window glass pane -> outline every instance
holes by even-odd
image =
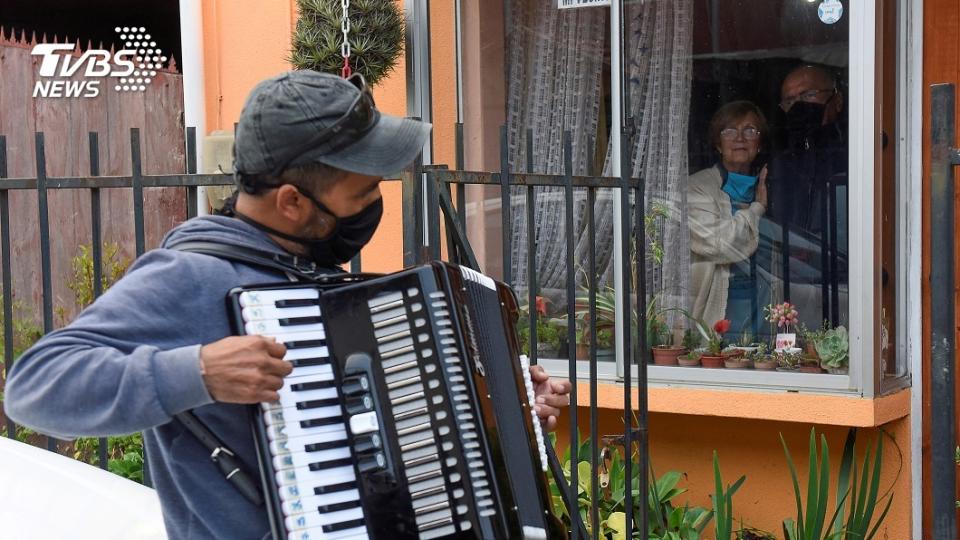
[[[849,4],[840,0],[654,0],[625,3],[625,116],[632,121],[626,146],[634,176],[644,179],[647,225],[646,291],[656,319],[647,335],[657,343],[681,345],[683,331],[695,328],[688,316],[702,321],[708,330],[719,320],[729,320],[725,341],[776,345],[776,334],[800,334],[794,344],[801,348],[804,335],[848,324],[848,124]],[[519,0],[485,3],[463,0],[461,14],[463,97],[466,169],[499,171],[503,154],[512,173],[562,174],[564,132],[570,133],[574,175],[611,176],[610,130],[613,104],[622,99],[610,73],[610,10],[606,6],[558,10],[556,0]],[[574,271],[578,292],[590,285],[590,251],[594,251],[600,301],[613,298],[613,193],[599,188],[592,202],[596,225],[591,238],[586,216],[591,203],[585,188],[573,193],[574,226],[568,235],[564,222],[565,194],[557,188],[535,188],[532,204],[526,187],[514,187],[507,199],[509,220],[498,187],[475,187],[468,190],[469,235],[486,271],[496,275],[507,265],[510,281],[526,304],[529,254],[533,249],[537,296],[545,298],[548,317],[563,317],[567,271]],[[798,315],[770,324],[765,307],[789,301]],[[568,238],[574,243],[574,267],[566,265]],[[534,223],[532,236],[528,231],[528,214]]]
[[[798,333],[847,324],[848,277],[847,272],[847,117],[848,13],[831,23],[830,7],[841,3],[756,0],[723,1],[696,0],[692,12],[692,77],[688,131],[690,175],[686,191],[690,238],[690,304],[693,314],[711,325],[722,318],[729,321],[727,340],[773,344],[777,333]],[[765,306],[789,301],[798,315],[769,323]]]
[[[600,7],[559,11],[556,0],[505,2],[462,1],[464,121],[466,168],[470,170],[500,171],[503,150],[510,172],[561,175],[565,172],[564,139],[569,136],[572,173],[578,176],[602,174],[608,150],[611,96],[610,85],[609,9]],[[566,193],[561,187],[511,188],[508,198],[509,218],[504,215],[500,187],[476,187],[468,190],[469,236],[486,272],[505,278],[504,265],[509,269],[509,281],[517,292],[522,306],[527,306],[531,263],[535,274],[534,294],[539,298],[541,357],[567,357],[567,303],[575,303],[576,344],[587,345],[591,332],[587,320],[591,246],[595,248],[597,293],[600,297],[596,333],[600,361],[613,361],[611,254],[612,250],[611,191],[599,188],[591,195],[586,188],[575,188],[572,194],[573,229],[567,234]],[[587,217],[591,196],[597,217],[592,239]],[[567,238],[572,240],[575,265],[567,267]],[[567,284],[568,274],[575,280],[575,298],[568,298]],[[529,323],[521,321],[521,334],[529,333]],[[505,253],[503,237],[510,244]],[[507,137],[501,141],[501,125]]]

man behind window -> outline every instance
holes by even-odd
[[[771,272],[782,279],[782,297],[772,301],[789,300],[797,304],[805,323],[816,327],[828,312],[824,307],[824,280],[846,283],[846,262],[838,262],[838,276],[830,277],[830,262],[823,254],[846,252],[845,197],[848,165],[847,129],[844,107],[844,97],[834,75],[824,67],[804,65],[790,71],[782,83],[780,107],[785,116],[783,146],[773,154],[770,165],[771,206],[768,215],[773,226],[767,228],[768,242],[774,245],[781,242],[787,244],[776,252]],[[830,238],[831,218],[827,212],[831,197],[836,197],[841,195],[836,202],[837,238]]]

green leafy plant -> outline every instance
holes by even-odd
[[[699,333],[694,331],[693,329],[688,328],[683,332],[682,342],[682,346],[689,351],[692,351],[700,347],[702,339]]]
[[[859,473],[855,459],[856,430],[852,429],[848,432],[840,465],[836,492],[835,507],[831,518],[826,520],[830,474],[829,449],[825,435],[820,435],[820,455],[817,454],[817,441],[815,429],[811,429],[809,444],[808,482],[805,508],[801,499],[801,491],[795,467],[786,442],[781,433],[781,440],[788,463],[793,484],[797,510],[796,520],[788,518],[783,521],[783,530],[786,540],[818,540],[840,538],[847,540],[870,540],[875,537],[892,504],[892,491],[888,490],[884,495],[879,494],[883,449],[883,439],[879,436],[875,445],[868,445]],[[879,515],[875,514],[884,498],[886,503]]]
[[[766,358],[769,354],[768,347],[766,343],[760,343],[754,350],[750,351],[747,355],[747,359],[755,361],[762,360]]]
[[[849,356],[848,351],[849,343],[847,329],[843,326],[838,327],[826,331],[818,340],[814,341],[817,352],[823,365],[833,368],[843,368],[848,366],[849,362]]]
[[[720,470],[718,454],[715,450],[713,453],[713,461],[715,484],[715,491],[712,498],[713,504],[713,511],[715,518],[715,528],[716,540],[730,540],[733,530],[733,517],[732,500],[733,496],[747,478],[743,475],[732,485],[727,485],[726,490],[724,490],[722,478]]]
[[[403,48],[404,30],[404,17],[398,4],[392,0],[352,0],[348,11],[350,23],[349,42],[351,47],[350,64],[354,72],[361,73],[371,85],[375,85],[391,72],[396,65]],[[292,39],[292,51],[289,60],[298,69],[306,69],[339,75],[343,66],[341,51],[343,36],[341,29],[342,9],[340,2],[325,0],[297,0],[299,17]]]
[[[77,255],[72,258],[71,262],[73,273],[73,277],[67,285],[74,293],[76,302],[79,309],[83,309],[92,303],[94,299],[94,266],[92,248],[90,244],[79,246]],[[115,242],[105,242],[102,247],[101,264],[101,291],[105,291],[123,276],[133,260],[123,255],[120,244]]]
[[[630,481],[626,476],[626,463],[618,449],[608,446],[601,450],[601,463],[597,463],[603,472],[595,475],[590,464],[591,449],[590,438],[581,441],[578,434],[575,454],[571,457],[570,448],[566,450],[561,461],[566,479],[570,481],[572,463],[576,462],[578,471],[577,502],[578,512],[588,530],[592,534],[591,508],[596,501],[598,512],[598,533],[601,538],[613,540],[624,540],[628,539],[625,502],[627,488],[631,489],[635,516],[639,511],[639,505],[642,499],[639,495],[639,467],[633,467]],[[656,540],[699,540],[701,534],[713,517],[713,512],[704,508],[678,504],[674,501],[687,490],[678,486],[684,475],[673,470],[657,478],[651,470],[647,500],[648,510],[648,538]],[[561,517],[569,530],[571,521],[558,486],[551,480],[551,490],[555,514]],[[596,480],[599,497],[597,501],[592,500],[592,488]],[[639,531],[634,531],[633,538],[639,538]]]
[[[112,436],[107,438],[108,471],[123,477],[141,483],[143,482],[143,442],[141,433],[119,436]],[[84,437],[74,440],[74,458],[92,465],[99,465],[99,451],[100,439]]]

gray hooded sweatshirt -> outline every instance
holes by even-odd
[[[283,273],[208,256],[165,248],[183,241],[209,240],[283,253],[281,248],[260,231],[236,219],[218,216],[191,219],[170,232],[160,247],[139,258],[126,275],[66,327],[46,335],[15,363],[6,384],[5,413],[16,422],[65,440],[83,436],[103,436],[143,431],[149,458],[150,473],[162,505],[166,529],[171,539],[260,539],[269,532],[265,508],[252,505],[225,480],[206,449],[172,416],[191,408],[236,453],[256,479],[257,469],[249,406],[214,402],[203,383],[199,360],[199,347],[232,335],[225,303],[226,293],[236,286],[287,281]]]

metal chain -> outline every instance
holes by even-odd
[[[342,77],[346,78],[350,76],[352,72],[349,62],[351,54],[351,48],[349,40],[350,24],[349,14],[350,0],[341,0],[342,13],[341,24],[342,37],[341,50],[341,55],[343,58]]]

